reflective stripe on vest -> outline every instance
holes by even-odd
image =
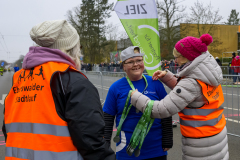
[[[15,73],[13,79],[13,85],[5,100],[5,108],[4,119],[7,133],[6,152],[6,160],[30,159],[33,160],[47,159],[62,160],[82,160],[81,156],[74,145],[70,136],[67,122],[60,118],[56,110],[55,103],[53,98],[50,83],[55,72],[65,72],[70,68],[76,71],[73,67],[63,63],[52,62],[48,62],[28,70],[23,69]]]
[[[182,113],[185,115],[199,115],[206,116],[216,111],[223,109],[223,108],[221,105],[219,108],[215,109],[186,109],[182,110]]]
[[[57,152],[41,151],[36,151],[28,149],[17,148],[13,147],[6,147],[6,157],[11,157],[24,159],[33,160],[83,160],[83,159],[79,153],[78,151],[61,152]],[[7,158],[5,159],[7,160]]]
[[[33,123],[11,123],[9,124],[5,124],[7,133],[17,132],[22,133],[26,133],[43,134],[52,135],[56,136],[69,137],[70,135],[69,131],[67,126],[60,126],[47,124]]]
[[[180,121],[180,126],[182,135],[186,137],[193,138],[200,138],[212,136],[217,134],[220,133],[227,123],[223,114],[223,110],[225,110],[221,106],[224,101],[224,98],[221,86],[215,87],[210,86],[198,80],[197,81],[199,85],[200,85],[202,89],[202,93],[208,102],[203,106],[200,108],[189,108],[187,107],[179,113]]]
[[[222,114],[217,118],[213,119],[204,121],[198,121],[200,120],[192,121],[194,120],[188,121],[180,119],[180,124],[184,126],[198,127],[207,126],[215,126],[222,118]]]

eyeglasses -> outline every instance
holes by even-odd
[[[132,61],[125,63],[124,64],[131,66],[132,66],[136,63],[138,65],[142,64],[143,63],[143,59],[140,60]]]
[[[176,59],[180,57],[181,57],[181,55],[177,57],[174,56],[174,59]]]

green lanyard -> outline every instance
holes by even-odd
[[[153,102],[155,101],[150,101],[148,104],[148,105],[138,123],[135,129],[131,138],[130,143],[127,148],[127,153],[131,156],[135,149],[138,145],[139,143],[139,148],[135,151],[135,155],[137,158],[140,154],[140,151],[144,140],[152,125],[154,121],[154,119],[150,118],[153,105]],[[128,106],[131,94],[135,89],[132,83],[128,77],[127,76],[127,80],[129,84],[132,89],[133,90],[129,91],[127,99],[125,103],[124,109],[118,126],[116,135],[113,140],[116,143],[120,142],[120,132],[123,124],[132,106],[132,104]],[[143,92],[145,91],[148,86],[148,84],[145,76],[143,75],[142,75],[146,83],[146,86]]]
[[[132,91],[135,91],[135,88],[130,79],[127,77],[127,80],[129,84],[132,89]],[[146,86],[142,93],[147,89],[148,85],[148,83],[145,76],[143,75],[142,75],[145,81],[146,85]],[[139,113],[139,111],[136,107],[136,113]],[[130,93],[130,95],[131,95],[131,94]],[[130,98],[130,97],[129,96],[129,98]]]
[[[135,88],[131,81],[127,76],[126,78],[132,90],[129,91],[127,99],[125,103],[124,109],[122,115],[118,126],[116,135],[113,140],[114,140],[115,144],[116,143],[120,142],[120,135],[119,137],[121,130],[122,126],[132,106],[132,104],[131,104],[128,106],[132,91],[136,90],[135,89]],[[145,91],[148,86],[148,83],[145,76],[143,75],[142,75],[145,81],[146,85],[146,86],[143,92]],[[136,110],[137,113],[140,111]]]

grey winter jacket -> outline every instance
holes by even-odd
[[[152,113],[152,118],[165,118],[173,115],[179,112],[185,108],[185,107],[198,108],[202,106],[206,103],[206,100],[202,93],[200,85],[197,83],[196,79],[206,83],[212,86],[218,86],[221,82],[223,78],[221,69],[212,55],[208,51],[193,60],[191,64],[174,76],[170,71],[162,78],[160,80],[172,90],[163,100],[159,101],[155,101],[153,106]],[[226,126],[220,133],[214,136],[210,137],[202,138],[198,139],[182,137],[182,153],[183,151],[182,160],[229,160],[228,145],[227,131]],[[150,99],[138,92],[135,92],[131,98],[131,104],[137,108],[143,113]],[[178,76],[184,78],[177,83]]]

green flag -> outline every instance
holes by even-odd
[[[144,60],[145,68],[151,77],[155,71],[160,69],[161,65],[160,60],[161,62],[160,49],[160,41],[158,25],[158,15],[155,0],[119,0],[116,4],[114,9],[122,23],[128,35],[134,46],[140,46],[141,53],[145,53]]]

